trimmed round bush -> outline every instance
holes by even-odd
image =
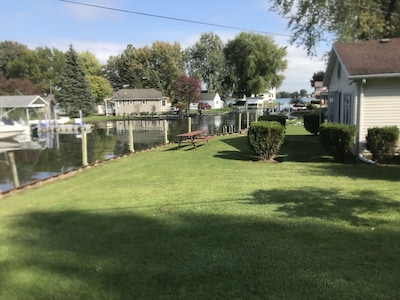
[[[320,124],[323,124],[325,120],[325,116],[322,114],[306,114],[304,115],[303,116],[304,126],[306,130],[312,134],[317,135],[319,134],[320,130]]]
[[[344,162],[346,157],[350,152],[354,144],[354,140],[356,131],[356,127],[352,125],[332,123],[325,123],[320,126],[320,138],[322,144],[328,152],[332,155],[334,160],[338,162]]]
[[[251,147],[255,152],[261,160],[266,161],[270,160],[275,155],[279,152],[280,148],[283,143],[285,135],[285,127],[281,123],[274,121],[260,121],[252,123],[248,131],[248,140]]]
[[[287,117],[284,115],[263,115],[265,116],[260,116],[258,119],[258,121],[274,121],[279,122],[282,126],[286,127],[286,123]]]
[[[396,150],[397,145],[399,137],[399,130],[397,126],[387,126],[385,127],[379,127],[369,128],[366,139],[367,143],[366,144],[366,148],[370,151],[372,155],[372,159],[376,161],[381,162],[388,158],[393,156]]]

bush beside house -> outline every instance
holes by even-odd
[[[352,125],[333,123],[325,123],[320,126],[320,138],[322,144],[325,148],[333,157],[336,162],[344,162],[346,158],[350,153],[351,150],[354,145],[354,141],[356,132],[356,126]]]
[[[399,130],[397,126],[387,126],[385,127],[376,127],[368,129],[368,133],[366,139],[366,148],[370,151],[372,155],[372,159],[379,162],[382,162],[391,157],[395,154],[398,142],[399,136]]]

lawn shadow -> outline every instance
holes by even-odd
[[[352,192],[352,195],[343,195],[340,190],[333,188],[329,189],[317,188],[308,188],[306,189],[285,189],[257,190],[250,196],[252,196],[247,203],[259,205],[277,205],[276,211],[282,213],[291,218],[303,218],[307,217],[316,218],[333,221],[344,221],[355,226],[370,226],[372,227],[386,223],[385,221],[376,217],[376,214],[392,211],[397,214],[400,212],[400,203],[391,199],[386,198],[379,193],[373,190],[365,190],[358,192]],[[373,214],[373,217],[367,217],[368,214]]]
[[[247,136],[234,136],[230,138],[224,138],[220,140],[236,150],[228,150],[218,151],[215,157],[225,159],[237,160],[248,161],[252,161],[257,160],[254,152],[249,145]]]
[[[177,146],[169,147],[164,151],[176,151],[178,150],[183,151],[187,151],[196,150],[193,146],[192,144],[187,143],[183,143],[179,146],[177,142],[176,145]],[[200,144],[196,145],[196,148],[202,147],[203,145],[204,144]]]
[[[318,136],[310,135],[286,135],[282,146],[275,160],[279,162],[327,162],[332,161],[332,158],[328,156],[320,143]],[[215,157],[237,160],[246,160],[253,161],[258,160],[256,155],[249,145],[247,136],[241,136],[239,137],[235,136],[231,138],[221,139],[221,141],[235,148],[238,151],[231,150],[219,151]]]
[[[282,146],[279,152],[278,156],[278,160],[282,162],[322,162],[327,162],[332,161],[332,159],[325,150],[321,144],[318,136],[312,135],[286,135]]]
[[[36,212],[12,217],[9,239],[2,241],[3,247],[20,250],[3,260],[0,272],[0,296],[20,295],[24,299],[210,299],[264,299],[267,294],[270,298],[335,299],[340,295],[357,295],[361,298],[378,297],[390,298],[390,287],[397,286],[400,261],[396,259],[400,245],[397,232],[388,230],[380,232],[379,238],[368,238],[369,248],[365,248],[365,239],[367,235],[326,223],[317,224],[297,221],[299,216],[314,216],[334,219],[337,215],[361,224],[361,219],[351,215],[356,208],[370,209],[369,205],[376,205],[375,209],[385,209],[385,206],[372,201],[372,196],[364,203],[360,194],[356,200],[362,202],[343,211],[338,207],[330,208],[326,200],[323,205],[317,203],[317,196],[322,196],[327,190],[319,190],[314,193],[303,192],[301,196],[313,198],[310,203],[296,198],[291,201],[279,191],[256,191],[251,202],[255,204],[277,204],[280,210],[293,218],[274,218],[266,217],[252,218],[248,216],[198,213],[171,208],[156,209],[148,215],[131,210],[107,212],[99,210],[88,211]],[[18,271],[36,280],[22,285]],[[366,262],[376,272],[348,271],[362,268]],[[326,285],[326,282],[333,282],[338,278],[348,278],[337,285]],[[339,199],[338,205],[344,204],[345,199]],[[18,294],[13,294],[12,288],[18,289]],[[333,192],[327,196],[333,199]]]

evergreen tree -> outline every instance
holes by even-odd
[[[71,117],[79,117],[79,110],[81,110],[83,115],[88,115],[93,112],[94,102],[89,81],[81,65],[78,60],[78,55],[71,45],[69,49],[66,53],[66,64],[62,74],[61,89],[56,95],[56,99],[60,106],[66,110]]]

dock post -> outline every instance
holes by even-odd
[[[14,153],[12,152],[8,152],[7,154],[10,162],[12,173],[13,178],[14,188],[16,188],[20,186],[17,170],[16,164],[15,162]]]
[[[168,124],[166,119],[163,120],[164,132],[164,144],[169,144],[168,135]]]
[[[191,132],[192,130],[191,126],[192,128],[191,124],[192,126],[191,122],[192,124],[191,120],[192,122],[191,117],[188,117],[188,132]]]
[[[135,152],[134,145],[133,128],[132,122],[134,121],[128,121],[129,123],[128,129],[129,131],[129,148],[131,153]]]
[[[87,134],[86,129],[83,125],[81,128],[82,132],[82,164],[83,166],[87,166],[88,164],[88,160],[87,143]]]

